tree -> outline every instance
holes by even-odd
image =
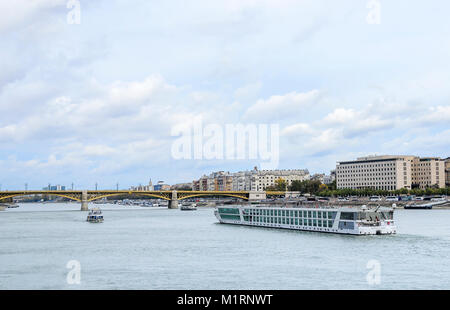
[[[276,180],[275,183],[276,188],[281,191],[285,191],[287,188],[287,184],[285,180],[281,178],[280,178]]]
[[[314,181],[310,180],[300,181],[297,180],[292,182],[291,186],[289,188],[290,191],[298,191],[302,193],[317,194],[319,191],[328,189],[327,187],[320,189],[320,186],[323,184],[319,181]]]
[[[285,180],[281,178],[277,178],[279,179],[275,180],[275,184],[271,186],[266,187],[265,190],[268,191],[286,191],[287,189],[287,184]]]
[[[333,191],[337,189],[337,183],[335,179],[332,183],[328,184],[328,188],[332,191]]]
[[[294,180],[289,187],[289,190],[292,191],[304,192],[304,185],[303,181],[298,180]]]
[[[320,184],[319,187],[319,192],[327,191],[328,190],[328,186],[324,184]]]

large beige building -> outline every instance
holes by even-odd
[[[446,182],[446,186],[449,187],[450,187],[450,157],[448,157],[445,161],[445,168]]]
[[[362,157],[352,161],[344,161],[337,164],[336,170],[337,188],[340,189],[344,188],[361,189],[369,188],[383,190],[396,190],[404,188],[408,189],[417,188],[424,188],[436,185],[441,188],[445,187],[444,170],[444,161],[438,158],[421,158],[414,156],[398,156],[386,155],[384,156],[374,156]]]
[[[251,191],[262,191],[271,186],[275,186],[278,179],[281,179],[285,181],[287,186],[291,185],[293,181],[302,181],[310,179],[310,175],[307,169],[289,169],[285,170],[260,170],[252,177],[251,182]]]
[[[275,186],[278,179],[282,179],[286,182],[287,186],[291,185],[293,181],[297,180],[301,181],[310,179],[310,176],[308,170],[304,169],[271,170],[259,170],[255,167],[252,171],[244,171],[238,172],[233,174],[233,190],[239,191],[243,190],[250,191],[262,191],[271,186]]]
[[[413,162],[412,169],[412,181],[413,187],[418,187],[422,189],[436,185],[440,188],[445,188],[445,160],[440,159],[435,157],[431,158],[420,158],[416,157]]]

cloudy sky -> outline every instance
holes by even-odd
[[[379,0],[381,11],[379,24],[367,23],[369,0],[194,0],[190,1],[116,0],[80,0],[80,24],[68,24],[68,0],[0,0],[0,182],[3,189],[41,188],[50,183],[92,189],[97,181],[100,188],[114,188],[118,181],[121,188],[161,180],[171,183],[186,182],[215,170],[240,171],[260,164],[254,160],[175,160],[171,154],[171,146],[176,138],[170,135],[172,129],[200,117],[205,124],[280,124],[280,168],[308,168],[311,173],[330,171],[339,160],[347,160],[370,154],[405,154],[448,157],[450,152],[450,3],[444,0]]]

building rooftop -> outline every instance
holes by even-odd
[[[387,161],[401,159],[406,159],[404,158],[411,159],[416,158],[416,156],[408,155],[368,155],[370,156],[360,157],[355,160],[345,161],[339,161],[338,164],[346,164],[360,162],[368,162],[383,161]]]

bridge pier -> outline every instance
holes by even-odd
[[[81,200],[81,211],[87,211],[89,210],[88,205],[88,196],[87,191],[82,191]]]
[[[169,201],[168,208],[171,209],[177,209],[178,207],[177,191],[172,191],[171,200]]]

